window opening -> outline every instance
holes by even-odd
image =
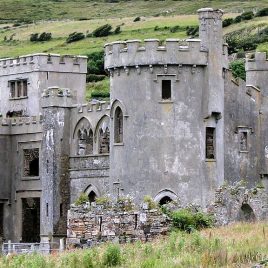
[[[243,204],[241,207],[238,217],[238,220],[243,221],[245,221],[250,222],[255,221],[256,218],[254,214],[253,210],[250,205],[246,204]]]
[[[171,98],[171,80],[162,80],[162,99],[165,100],[170,100]]]
[[[48,203],[46,203],[46,215],[48,218],[49,210],[48,212],[49,206],[48,208]]]
[[[18,80],[12,81],[7,82],[9,83],[10,91],[10,98],[14,99],[23,97],[27,97],[28,96],[28,92],[27,85],[28,87],[27,79],[22,79]]]
[[[159,202],[160,206],[161,206],[168,203],[172,201],[172,199],[168,196],[164,196]]]
[[[115,111],[114,122],[114,142],[117,143],[122,143],[123,141],[123,115],[122,111],[120,107],[117,107]]]
[[[60,217],[64,216],[63,215],[63,205],[64,204],[60,203]]]
[[[93,191],[91,191],[88,195],[89,202],[91,203],[96,201],[96,197],[97,197],[95,192]]]
[[[23,174],[25,177],[30,176],[39,176],[39,149],[37,148],[33,148],[35,149],[25,149],[23,150],[24,154],[24,174]]]
[[[243,131],[245,132],[240,132],[240,151],[247,151],[247,132]]]
[[[110,147],[110,132],[108,127],[103,131],[102,127],[101,129],[100,127],[99,134],[99,152],[100,154],[109,153]]]
[[[83,129],[83,128],[78,130],[78,155],[85,155],[92,154],[93,152],[93,131],[90,129]]]
[[[209,127],[207,127],[206,130],[206,158],[209,159],[215,159],[215,128]]]

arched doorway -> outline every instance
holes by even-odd
[[[158,205],[163,205],[168,203],[174,200],[177,200],[178,198],[176,194],[173,191],[166,189],[161,191],[155,196],[154,201],[158,203],[160,204]]]
[[[88,195],[89,202],[91,203],[96,201],[96,197],[97,197],[96,193],[92,190]]]
[[[238,220],[241,221],[251,222],[256,220],[256,218],[253,210],[250,205],[246,204],[243,204],[240,209],[238,217]]]
[[[91,203],[96,201],[96,198],[100,196],[100,193],[98,189],[94,185],[90,184],[84,191],[84,192],[88,197],[89,202]]]

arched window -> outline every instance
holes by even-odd
[[[250,205],[246,204],[243,204],[241,207],[238,217],[238,220],[243,221],[245,221],[250,222],[255,221],[256,218],[254,214],[253,210]]]
[[[159,200],[159,205],[161,205],[161,206],[166,204],[172,201],[172,200],[169,196],[165,196]]]
[[[99,152],[100,154],[109,153],[110,149],[110,132],[108,127],[107,127],[103,130],[101,127],[99,130]]]
[[[92,129],[86,129],[82,128],[78,130],[78,155],[85,155],[92,154],[93,152],[93,133]]]
[[[122,143],[123,141],[123,113],[120,107],[119,106],[115,109],[114,120],[114,142],[117,143]]]

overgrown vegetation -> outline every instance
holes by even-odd
[[[86,193],[81,193],[79,197],[76,199],[75,204],[76,206],[81,205],[87,202],[89,202],[89,199]]]
[[[103,268],[107,267],[150,268],[172,268],[178,267],[182,268],[197,267],[227,267],[231,268],[240,267],[252,267],[257,264],[267,265],[268,261],[268,245],[267,240],[268,226],[267,222],[251,224],[245,223],[236,224],[224,227],[196,231],[189,234],[181,231],[174,231],[166,237],[151,242],[143,243],[139,241],[133,244],[117,245],[107,244],[90,249],[84,250],[67,251],[61,254],[48,255],[48,256],[36,254],[28,255],[21,255],[5,257],[0,258],[0,268],[17,268],[21,267],[42,268],[47,268],[51,267],[56,268]]]
[[[83,33],[79,32],[74,32],[70,34],[66,40],[66,43],[70,43],[75,42],[81,40],[85,38],[85,35]]]
[[[34,33],[30,35],[30,41],[33,42],[41,42],[48,41],[52,39],[52,34],[50,33],[44,32],[40,34],[38,33]]]
[[[231,62],[229,66],[231,70],[234,77],[236,78],[240,78],[245,81],[246,79],[245,62],[245,60],[243,59],[238,59],[240,60],[236,60],[232,62]]]
[[[92,32],[92,36],[95,37],[104,37],[112,34],[112,26],[110,24],[106,24],[104,25],[99,27]]]

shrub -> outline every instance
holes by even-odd
[[[141,18],[140,17],[136,17],[133,21],[133,22],[137,22],[141,20]]]
[[[242,21],[242,19],[241,15],[240,15],[236,17],[235,16],[234,23],[238,23]]]
[[[244,80],[246,80],[245,62],[243,59],[241,60],[242,59],[231,62],[229,66],[231,70],[234,77],[237,78],[239,77],[240,78]]]
[[[83,268],[92,268],[94,267],[93,263],[92,256],[91,252],[87,250],[86,252],[85,250],[82,258]]]
[[[121,32],[121,27],[119,26],[118,25],[114,31],[114,34],[120,34]]]
[[[107,196],[104,196],[96,198],[96,204],[101,205],[102,205],[106,204],[110,202],[110,200]]]
[[[173,33],[180,31],[180,29],[181,29],[179,25],[175,25],[177,26],[174,26],[170,28],[170,32]]]
[[[110,93],[106,91],[100,92],[102,91],[92,91],[91,96],[93,98],[101,99],[104,98],[108,98],[110,97]]]
[[[34,33],[30,35],[30,41],[33,42],[39,42],[48,41],[52,39],[52,34],[50,33],[44,32],[39,35],[38,33]]]
[[[83,33],[79,32],[74,32],[70,34],[66,40],[66,43],[70,43],[75,42],[81,40],[85,38],[85,35]]]
[[[92,36],[97,37],[102,37],[107,36],[113,33],[110,31],[112,30],[112,26],[110,24],[106,24],[104,25],[99,27],[92,32]]]
[[[88,74],[86,77],[86,82],[96,82],[104,80],[106,77],[105,75],[104,75]]]
[[[98,51],[100,52],[94,52],[90,54],[88,54],[87,72],[91,74],[101,75],[105,75],[106,74],[104,70],[104,52],[102,51]]]
[[[228,19],[224,19],[222,23],[222,26],[225,27],[226,27],[234,23],[234,19],[232,18],[226,18]]]
[[[213,218],[209,215],[206,214],[202,212],[191,212],[190,210],[186,209],[180,209],[182,210],[175,211],[171,214],[172,222],[173,222],[173,226],[181,230],[185,231],[190,232],[195,229],[199,229],[211,227],[213,226]]]
[[[148,195],[144,196],[144,197],[143,201],[148,204],[148,209],[153,209],[157,208],[157,203],[153,200],[151,196]]]
[[[121,264],[121,254],[120,247],[118,245],[110,244],[106,249],[106,250],[103,257],[103,264],[109,266],[115,266]]]
[[[199,26],[187,26],[186,29],[186,33],[188,36],[192,36],[194,37],[198,36]]]
[[[81,193],[81,195],[76,199],[75,204],[77,206],[81,205],[87,202],[89,202],[89,198],[88,197],[85,193]]]
[[[264,8],[258,11],[255,16],[257,17],[268,16],[268,7],[266,8]]]

